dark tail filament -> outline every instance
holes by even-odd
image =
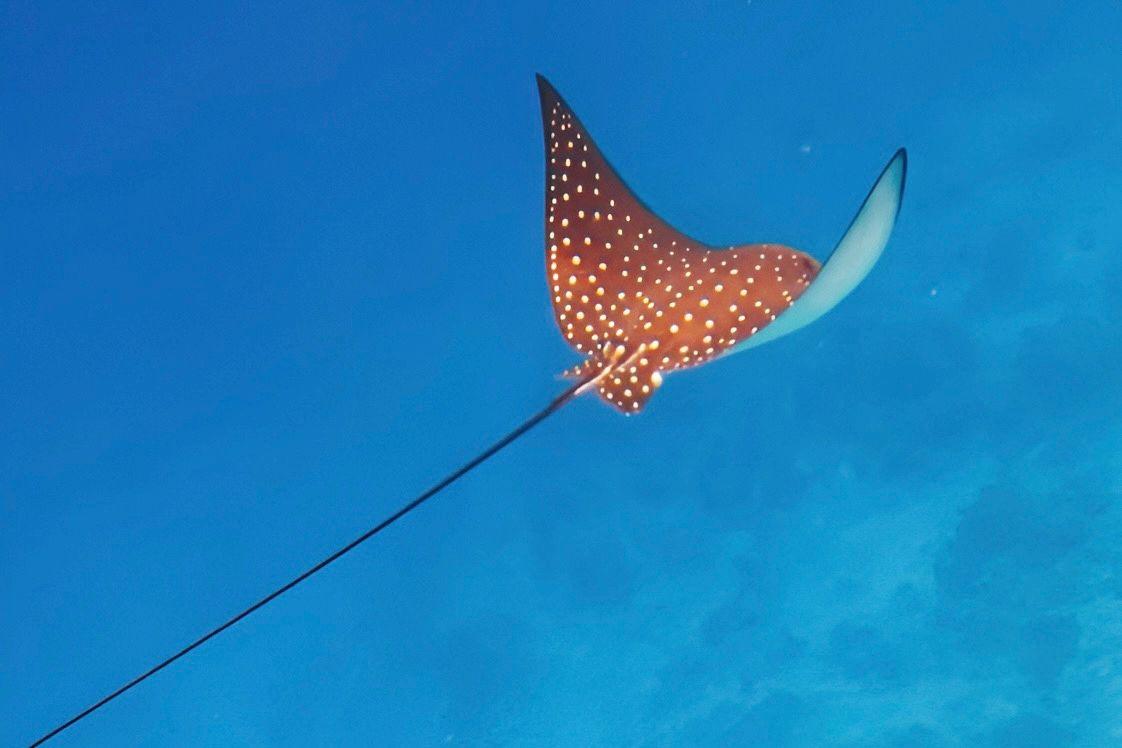
[[[529,431],[569,401],[586,382],[581,380],[555,398],[550,404],[484,451],[426,491],[368,530],[294,578],[167,658],[131,680],[89,707],[56,727],[33,742],[31,748],[39,746],[147,679],[288,591],[377,534],[443,490]]]

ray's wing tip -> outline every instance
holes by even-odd
[[[880,178],[890,175],[896,177],[903,184],[906,175],[908,163],[908,155],[906,147],[899,147],[885,165]]]
[[[560,97],[556,89],[546,77],[539,72],[535,72],[535,78],[538,90],[543,102],[549,98],[554,98],[559,99]]]
[[[908,166],[908,155],[906,147],[900,147],[896,151],[885,168],[886,173],[891,170],[898,170],[897,203],[897,215],[902,205],[906,182]]]
[[[892,220],[897,218],[902,207],[908,164],[908,155],[906,147],[899,147],[885,165],[874,183],[862,205],[862,211],[877,194],[888,196],[895,204]]]

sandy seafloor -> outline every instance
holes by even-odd
[[[57,746],[561,745],[650,746],[1105,746],[1122,744],[1122,61],[1119,3],[893,3],[889,9],[753,1],[714,6],[394,6],[82,8],[11,2],[0,14],[0,745],[23,745],[362,529],[547,401],[562,386],[551,377],[577,360],[553,328],[543,279],[541,138],[533,72],[548,74],[637,193],[683,231],[713,242],[780,240],[824,257],[893,149],[908,146],[911,168],[901,221],[881,264],[851,298],[816,325],[781,341],[669,379],[641,416],[626,419],[591,399],[575,402],[492,464],[335,567],[60,737]]]

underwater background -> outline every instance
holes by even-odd
[[[556,745],[873,746],[1105,746],[1122,744],[1122,224],[1122,7],[1117,2],[824,4],[757,1],[692,4],[201,4],[166,6],[8,2],[0,7],[0,745],[24,745],[328,553],[540,408],[564,386],[553,375],[578,361],[554,328],[544,277],[542,139],[534,72],[549,76],[635,191],[673,225],[710,243],[779,241],[825,258],[893,150],[908,147],[911,166],[902,213],[884,257],[863,285],[822,321],[779,342],[670,377],[642,415],[626,419],[589,396],[575,401],[501,456],[377,539],[54,740],[58,746]]]

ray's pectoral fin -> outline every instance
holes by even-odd
[[[907,153],[901,147],[888,162],[844,234],[812,283],[792,307],[780,315],[778,319],[734,349],[745,350],[772,341],[806,326],[828,312],[852,291],[869,273],[885,249],[899,213],[904,190],[907,166]]]

